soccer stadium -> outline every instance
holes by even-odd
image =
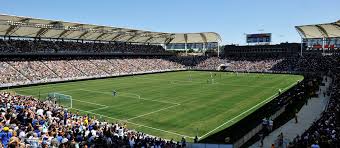
[[[278,26],[276,31],[264,28],[248,33],[238,32],[243,41],[228,41],[230,36],[222,30],[234,32],[232,28],[219,29],[212,27],[201,28],[195,32],[190,27],[181,32],[156,29],[132,29],[132,27],[117,27],[108,20],[110,16],[119,15],[113,12],[103,15],[93,12],[84,12],[92,8],[90,4],[82,5],[81,18],[69,14],[81,8],[68,9],[60,4],[46,4],[46,14],[39,14],[43,10],[25,2],[4,2],[5,11],[0,10],[0,147],[8,148],[109,148],[113,147],[132,148],[219,148],[259,147],[300,148],[340,147],[340,35],[340,22],[339,18],[330,21],[318,22],[323,19],[300,21],[292,26],[286,25]],[[282,29],[293,30],[292,34],[286,32],[276,33]],[[206,8],[212,11],[224,13],[226,10]],[[169,28],[175,27],[177,22],[171,24],[163,24]],[[201,11],[187,16],[205,15]],[[126,14],[118,14],[128,18],[131,11]],[[117,2],[122,4],[122,11],[126,2]],[[188,24],[195,25],[191,22],[185,17]],[[107,1],[107,6],[100,6],[107,8],[111,3]],[[336,14],[336,8],[329,13]],[[181,11],[181,6],[173,9]],[[71,20],[89,20],[84,22]],[[259,25],[263,27],[274,28],[270,26]],[[248,26],[240,25],[239,29]],[[67,13],[59,12],[64,9]],[[180,19],[179,15],[173,19]],[[202,21],[209,27],[209,23]],[[260,16],[256,19],[264,19]],[[296,37],[291,38],[284,35]],[[29,13],[24,10],[36,13]]]

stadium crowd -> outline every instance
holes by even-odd
[[[110,123],[103,121],[101,122],[97,120],[95,116],[86,115],[82,115],[77,112],[76,113],[72,113],[65,108],[54,103],[52,99],[44,101],[40,101],[30,96],[24,96],[16,95],[4,92],[0,92],[1,103],[0,101],[0,147],[8,148],[27,147],[33,148],[48,147],[56,148],[59,147],[69,148],[101,147],[105,148],[118,147],[153,147],[157,148],[166,147],[176,147],[180,148],[186,146],[186,141],[183,137],[181,142],[175,142],[172,140],[166,140],[148,135],[143,133],[128,129],[126,124]]]
[[[56,60],[41,60],[25,61],[21,60],[13,61],[1,61],[0,66],[2,69],[0,72],[0,84],[17,83],[26,82],[24,83],[39,82],[48,82],[54,80],[64,80],[77,79],[87,77],[100,77],[116,75],[127,74],[131,74],[141,72],[157,71],[168,70],[173,70],[183,68],[183,65],[173,62],[159,58],[126,58],[104,59],[88,59]]]
[[[15,39],[6,40],[0,39],[0,53],[166,53],[165,49],[161,46],[155,45],[145,45],[131,44],[116,42],[105,43],[93,42],[87,42],[65,41],[59,41],[37,40],[28,40],[30,39],[14,40]]]
[[[300,135],[293,139],[293,142],[289,143],[289,147],[297,147],[295,148],[303,147],[307,147],[312,145],[318,147],[316,146],[323,147],[340,147],[340,135],[339,137],[340,129],[340,125],[339,127],[340,119],[340,86],[339,84],[340,80],[340,76],[339,74],[335,74],[333,78],[334,81],[333,81],[331,90],[330,90],[328,95],[331,95],[331,97],[327,106],[327,107],[323,113],[322,112],[321,118],[314,122],[310,128],[304,133],[300,136]]]
[[[216,57],[211,57],[213,58],[209,58],[199,63],[195,68],[199,69],[208,70],[217,70],[218,67],[223,64],[227,66],[225,70],[232,71],[247,71],[252,72],[250,71],[257,72],[266,72],[271,71],[272,67],[277,64],[283,61],[280,59],[276,60],[278,59],[255,60],[251,60],[243,58],[235,59],[227,59],[229,58],[220,59]]]
[[[6,61],[0,61],[0,66],[3,70],[0,73],[0,84],[15,83],[48,82],[55,80],[66,80],[93,77],[102,77],[116,75],[128,74],[152,71],[172,70],[184,68],[190,68],[204,70],[218,70],[219,65],[225,65],[228,71],[264,72],[315,72],[319,71],[328,72],[336,59],[331,57],[315,56],[312,59],[310,55],[307,55],[303,57],[293,57],[277,59],[271,58],[261,58],[229,57],[223,58],[199,56],[192,56],[184,57],[180,56],[162,57],[153,56],[143,57],[124,57],[102,58],[97,58],[91,57],[75,59],[56,59],[28,60],[22,59]]]
[[[317,55],[309,55],[307,54],[302,57],[298,56],[286,57],[264,57],[259,56],[251,57],[231,57],[219,58],[215,57],[207,58],[202,58],[198,57],[197,59],[201,59],[199,63],[193,67],[196,69],[209,70],[218,70],[219,65],[227,65],[225,70],[230,71],[237,71],[260,72],[317,72],[322,71],[327,72],[332,65],[337,60],[333,57],[327,56],[326,57]]]

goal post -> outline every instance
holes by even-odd
[[[51,92],[53,93],[48,93],[48,98],[53,100],[56,103],[62,106],[67,108],[71,108],[73,107],[73,103],[72,96],[68,95],[55,92]]]

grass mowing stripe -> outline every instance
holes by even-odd
[[[245,114],[252,110],[258,106],[264,104],[262,103],[266,103],[273,99],[275,97],[279,95],[277,94],[275,94],[270,97],[266,99],[252,107],[236,116],[220,125],[220,126],[217,127],[205,134],[199,137],[199,139],[201,139],[215,131],[225,125],[229,123],[230,122],[234,122],[232,121],[238,118],[244,114]],[[286,91],[287,90],[293,86],[297,84],[292,83],[294,84],[292,84],[289,86],[283,89],[282,91]]]
[[[142,117],[148,115],[158,112],[168,109],[175,107],[180,105],[181,104],[176,104],[178,105],[175,105],[164,108],[154,111],[144,114],[134,117],[128,119],[126,120],[130,120]]]
[[[181,105],[179,103],[175,103],[166,101],[162,101],[151,99],[146,99],[141,97],[140,95],[132,93],[119,92],[119,94],[131,94],[137,97],[137,99],[150,101],[164,103],[177,105]],[[91,92],[96,93],[100,93],[108,95],[108,94],[111,95],[113,94],[109,92],[104,92],[89,90],[83,89],[79,89],[79,90]]]
[[[109,116],[104,115],[91,112],[75,108],[73,108],[71,109],[77,110],[82,112],[86,112],[87,113],[96,115],[112,119],[121,121],[136,125],[142,127],[150,128],[151,129],[160,131],[172,134],[177,135],[188,138],[194,139],[194,137],[189,136],[182,134],[181,134],[174,132],[169,131],[157,128],[156,128],[149,126],[144,125],[132,122],[120,119],[111,117]]]

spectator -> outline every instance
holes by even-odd
[[[298,123],[298,111],[295,111],[295,117],[294,115],[295,123]]]
[[[7,148],[8,146],[8,142],[9,144],[10,139],[12,136],[12,132],[9,131],[9,127],[5,126],[0,133],[0,139],[2,144],[4,148]]]
[[[88,116],[82,116],[70,112],[48,100],[42,102],[30,96],[25,96],[13,95],[1,91],[0,96],[1,101],[0,105],[6,107],[14,107],[14,110],[2,110],[1,112],[6,114],[13,114],[17,116],[6,116],[6,119],[0,122],[2,126],[9,119],[16,122],[10,123],[11,127],[4,126],[0,134],[0,139],[4,147],[23,146],[25,145],[31,147],[130,147],[176,147],[176,142],[166,140],[132,130],[127,129],[124,124],[101,122],[98,121],[95,117],[91,118]],[[186,147],[186,140],[182,138],[181,142],[177,142],[178,147]],[[52,115],[48,115],[47,111],[52,112]],[[17,136],[16,132],[20,132],[19,136]],[[39,113],[42,108],[43,114]],[[89,122],[84,122],[86,120]]]

